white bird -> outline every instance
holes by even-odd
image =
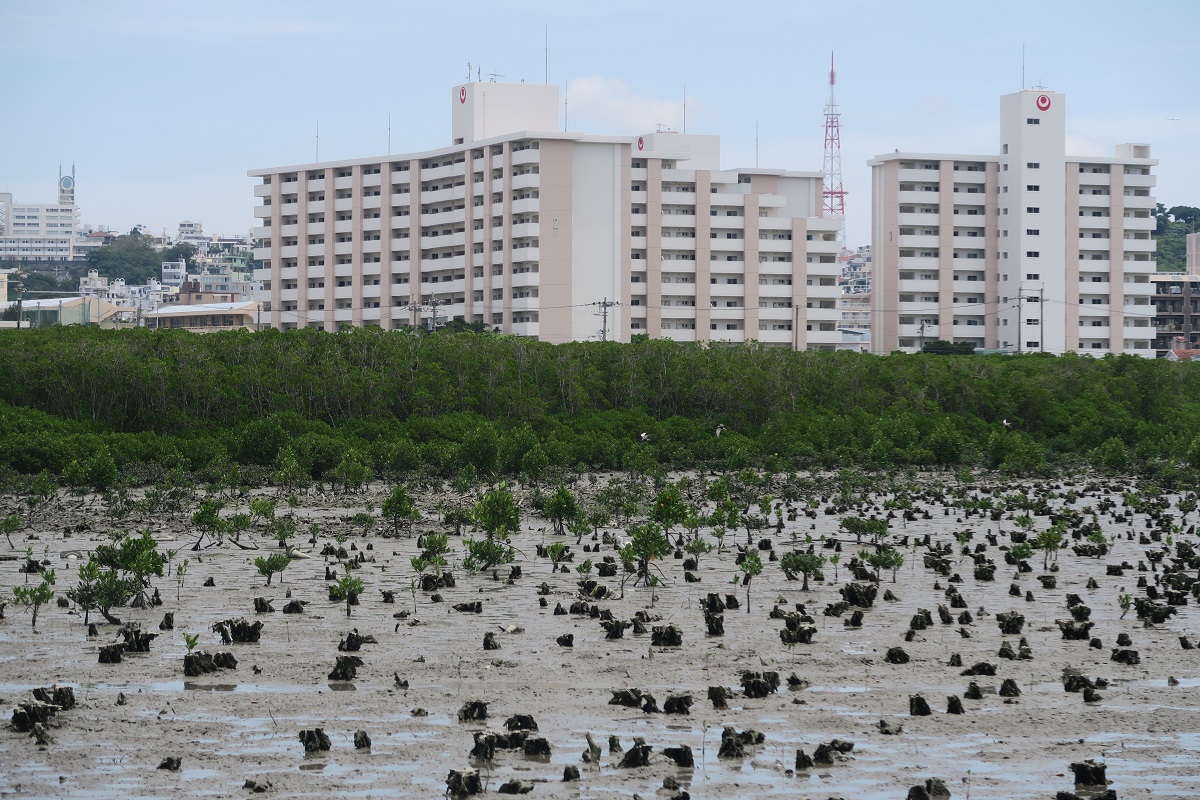
[[[643,442],[649,442],[649,434],[646,432],[644,432],[639,435],[639,440]]]
[[[1011,428],[1011,424],[1007,419],[1003,419],[1002,423],[1005,428]]]
[[[718,424],[715,434],[718,439],[721,435],[725,428],[724,424]]]

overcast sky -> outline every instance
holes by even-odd
[[[570,131],[631,136],[664,125],[681,129],[686,85],[688,132],[721,135],[723,167],[754,166],[756,150],[761,167],[820,171],[830,51],[836,52],[849,244],[869,244],[869,157],[895,150],[990,154],[997,151],[999,95],[1022,89],[1022,45],[1025,53],[1025,82],[1067,94],[1069,154],[1110,155],[1118,142],[1148,143],[1159,161],[1157,199],[1167,205],[1200,205],[1200,107],[1195,86],[1200,58],[1200,2],[1184,0],[1147,6],[1107,0],[909,1],[656,2],[652,0],[459,0],[455,3],[354,0],[57,0],[53,3],[0,1],[0,188],[22,202],[54,202],[59,165],[75,165],[83,222],[126,231],[136,224],[173,234],[182,219],[202,222],[206,233],[243,234],[253,225],[252,183],[245,170],[313,161],[317,125],[322,161],[386,154],[390,113],[392,153],[426,150],[450,144],[450,88],[466,80],[468,62],[507,81],[543,82],[545,30],[549,32],[549,81],[567,89]]]

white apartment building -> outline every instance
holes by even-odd
[[[625,341],[638,334],[688,341],[758,341],[797,348],[833,349],[838,341],[838,220],[821,218],[822,173],[759,169],[721,170],[718,137],[659,132],[636,136],[599,136],[558,132],[558,89],[553,86],[469,82],[452,89],[452,145],[423,152],[255,170],[258,219],[255,279],[262,281],[263,323],[280,328],[378,325],[386,329],[463,317],[509,333],[560,342],[607,338]]]
[[[1048,90],[1026,90],[1001,97],[999,155],[966,155],[895,152],[872,159],[873,352],[919,351],[925,341],[941,340],[972,343],[978,348],[1008,352],[1130,353],[1153,358],[1155,306],[1150,278],[1155,272],[1153,165],[1148,144],[1122,144],[1111,158],[1069,156],[1065,150],[1066,96]]]
[[[71,175],[61,175],[58,181],[58,202],[47,204],[15,202],[11,193],[0,193],[0,261],[52,261],[56,262],[82,260],[87,249],[86,237],[81,236],[79,211],[75,203],[75,178]]]

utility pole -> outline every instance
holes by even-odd
[[[1022,315],[1022,309],[1021,305],[1023,298],[1023,294],[1020,294],[1020,288],[1017,300],[1017,350],[1019,355],[1022,351],[1023,328],[1024,321]]]
[[[1044,286],[1039,289],[1039,352],[1045,352],[1044,337]]]
[[[919,350],[923,351],[925,335],[925,331],[926,323],[923,318],[919,327]]]
[[[602,301],[587,304],[600,307],[602,318],[602,322],[601,341],[607,341],[607,320],[609,307],[621,306],[620,301],[609,301],[606,296]]]
[[[23,296],[26,291],[22,280],[26,275],[22,273],[17,273],[17,282],[15,287],[17,316],[17,323],[16,327],[19,331],[21,324],[21,318],[23,302]]]
[[[448,305],[451,301],[448,299],[439,301],[435,298],[431,298],[430,301],[431,314],[428,331],[435,332],[437,329],[437,307],[440,305]]]

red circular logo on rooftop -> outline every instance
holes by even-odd
[[[1036,103],[1038,110],[1045,112],[1051,107],[1051,99],[1046,95],[1043,94],[1038,96]]]
[[[465,86],[460,87],[459,95],[459,99],[461,104],[465,104],[467,96],[467,90]]]
[[[643,137],[639,137],[637,141],[637,147],[639,151],[644,150],[644,141]]]

